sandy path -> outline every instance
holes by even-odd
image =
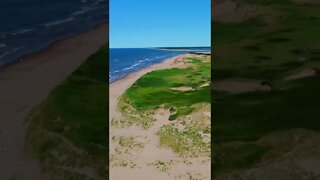
[[[168,110],[160,109],[156,111],[154,117],[156,120],[154,124],[147,130],[141,128],[136,126],[131,126],[127,128],[116,128],[111,125],[111,119],[121,117],[121,113],[117,109],[118,98],[138,79],[145,74],[154,70],[165,69],[177,67],[185,67],[185,63],[182,61],[184,57],[188,57],[193,55],[186,54],[169,59],[161,63],[151,66],[110,84],[109,89],[109,104],[110,102],[109,111],[109,134],[110,156],[115,152],[116,144],[112,141],[112,137],[116,136],[129,137],[133,137],[137,140],[143,142],[144,146],[142,152],[134,152],[129,155],[123,154],[123,160],[134,162],[137,166],[136,168],[122,167],[110,167],[109,172],[110,180],[126,180],[129,176],[131,180],[151,179],[156,180],[173,180],[178,178],[178,176],[187,172],[196,172],[210,175],[210,165],[207,165],[200,162],[189,165],[182,164],[182,159],[173,153],[171,149],[162,148],[158,147],[159,142],[159,138],[156,133],[159,131],[162,126],[172,123],[169,120],[170,113]],[[173,161],[180,164],[172,166],[170,172],[160,172],[155,166],[149,164],[158,161],[156,160],[167,161]],[[179,177],[186,180],[189,177]],[[201,158],[193,161],[201,161]]]
[[[52,89],[60,83],[72,72],[92,54],[97,51],[100,47],[108,41],[108,25],[101,25],[93,30],[54,44],[50,48],[35,54],[25,57],[23,61],[7,67],[0,71],[0,85],[1,89],[0,98],[1,105],[0,122],[0,178],[5,180],[14,177],[25,180],[38,180],[39,168],[36,162],[24,156],[22,152],[24,143],[26,129],[24,123],[25,117],[29,110],[45,100]]]

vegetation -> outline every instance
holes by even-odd
[[[191,128],[181,132],[175,127],[171,125],[166,125],[168,126],[163,126],[158,133],[158,134],[160,138],[160,143],[162,146],[171,148],[175,153],[181,156],[188,157],[210,156],[210,143],[206,142],[203,142],[203,138],[199,132],[194,129]]]
[[[121,97],[118,104],[120,111],[121,109],[122,114],[121,118],[118,119],[114,118],[111,121],[111,125],[119,128],[128,127],[132,125],[137,125],[144,128],[145,129],[147,129],[151,127],[155,120],[154,118],[150,116],[153,113],[149,111],[143,112],[142,112],[133,107],[130,103],[127,98]]]
[[[147,166],[157,169],[160,172],[176,178],[187,175],[193,177],[189,172],[179,171],[175,171],[176,167],[183,165],[209,165],[210,157],[210,134],[211,130],[210,126],[211,122],[210,115],[210,70],[211,68],[209,55],[187,55],[194,58],[180,57],[175,60],[182,64],[177,68],[158,70],[153,71],[142,76],[122,95],[118,104],[118,108],[121,112],[121,117],[112,119],[111,124],[114,130],[124,130],[126,133],[126,138],[116,134],[112,139],[113,144],[110,156],[110,167],[124,168],[123,167],[142,170]],[[160,159],[154,159],[149,156],[149,152],[158,154]],[[169,159],[161,159],[162,156],[168,156]],[[172,152],[177,155],[167,155]],[[198,157],[202,158],[199,163]],[[144,159],[144,154],[148,155]],[[172,121],[170,123],[167,118]]]
[[[107,117],[108,111],[108,87],[106,76],[108,67],[106,59],[108,58],[108,48],[105,44],[98,52],[94,54],[62,83],[52,91],[47,99],[40,106],[33,110],[28,119],[29,127],[26,149],[40,159],[45,173],[48,173],[56,177],[65,177],[81,179],[99,179],[107,175],[108,163],[107,164],[108,153],[107,155],[108,147],[108,121]],[[89,172],[80,170],[83,168],[87,168]]]
[[[210,98],[207,97],[211,94],[209,86],[201,86],[205,83],[210,83],[210,63],[202,61],[198,59],[190,58],[189,60],[192,66],[187,68],[177,68],[154,71],[145,75],[134,83],[126,92],[124,96],[134,108],[141,111],[145,111],[158,108],[162,105],[164,105],[169,108],[175,113],[171,115],[170,119],[173,120],[182,115],[190,114],[194,108],[190,106],[197,103],[206,102],[210,103]],[[188,87],[192,89],[185,91],[181,90],[173,90],[178,87]]]
[[[296,74],[304,70],[319,67],[320,60],[319,37],[315,35],[320,31],[320,17],[319,12],[320,6],[312,6],[302,5],[285,0],[277,1],[257,1],[245,0],[250,5],[263,5],[267,13],[239,23],[212,22],[212,33],[214,49],[213,77],[217,82],[232,78],[246,78],[266,83],[272,90],[261,92],[255,91],[235,94],[225,91],[213,90],[213,112],[215,121],[213,127],[215,150],[213,154],[213,174],[218,179],[223,175],[252,167],[258,163],[263,163],[263,158],[274,152],[281,144],[272,147],[269,143],[261,143],[260,139],[271,133],[301,128],[319,131],[320,127],[318,120],[320,116],[318,99],[320,98],[318,94],[320,87],[317,73],[310,77],[302,77],[295,80],[285,80],[289,75]]]

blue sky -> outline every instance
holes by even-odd
[[[128,48],[151,47],[183,47],[206,46],[210,46],[211,38],[211,0],[110,0],[110,48]]]

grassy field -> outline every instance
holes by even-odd
[[[317,67],[320,67],[320,39],[317,35],[320,30],[320,6],[313,4],[301,5],[288,0],[276,1],[255,1],[247,0],[240,3],[246,2],[251,6],[263,7],[265,11],[263,14],[238,23],[213,22],[212,34],[214,51],[213,60],[213,77],[216,82],[222,82],[228,79],[245,78],[266,84],[270,87],[270,91],[250,91],[236,94],[225,91],[213,90],[213,106],[214,122],[213,128],[215,152],[213,154],[213,173],[216,178],[226,178],[230,174],[236,174],[264,163],[267,156],[271,162],[282,155],[270,155],[281,148],[280,144],[276,146],[269,142],[262,143],[259,141],[271,133],[282,131],[289,132],[293,129],[304,129],[312,131],[320,131],[320,115],[318,99],[320,98],[318,94],[320,87]],[[292,80],[285,80],[289,76],[313,68],[315,72],[311,77],[303,77]]]
[[[98,52],[89,57],[87,61],[83,64],[74,72],[60,85],[53,90],[47,99],[40,106],[33,110],[28,119],[29,127],[26,149],[40,160],[45,173],[48,173],[55,178],[68,179],[103,179],[102,177],[107,175],[108,163],[107,164],[108,153],[108,121],[107,117],[108,111],[108,87],[106,76],[108,67],[106,59],[108,58],[108,46],[103,46]]]
[[[133,84],[126,92],[124,96],[133,106],[135,108],[139,110],[147,110],[159,108],[159,106],[164,104],[169,107],[176,113],[172,114],[170,118],[172,121],[181,115],[186,115],[191,113],[193,109],[192,105],[198,103],[205,102],[210,103],[210,98],[207,97],[210,95],[210,86],[201,86],[210,81],[210,63],[204,63],[200,60],[195,58],[188,58],[192,66],[188,68],[182,68],[160,70],[149,73],[145,75]],[[189,91],[185,91],[173,90],[179,87],[191,88]]]

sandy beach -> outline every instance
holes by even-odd
[[[0,85],[1,89],[0,100],[1,104],[0,123],[0,167],[1,171],[0,175],[0,179],[9,179],[13,178],[24,179],[39,179],[39,169],[37,161],[31,159],[23,154],[23,150],[26,128],[25,117],[31,109],[46,99],[51,90],[62,82],[65,78],[85,61],[89,56],[95,52],[104,44],[108,43],[108,25],[104,24],[99,26],[92,30],[78,35],[68,39],[54,43],[48,48],[39,52],[23,57],[20,62],[15,63],[0,70]]]
[[[185,54],[183,55],[176,56],[174,57],[166,60],[160,63],[155,64],[145,68],[137,72],[131,74],[125,77],[120,79],[113,82],[109,85],[109,102],[110,106],[109,111],[109,119],[115,118],[119,116],[120,115],[117,111],[116,105],[118,101],[118,98],[137,80],[142,76],[147,73],[156,70],[172,68],[178,67],[182,67],[184,64],[181,60],[180,63],[175,62],[175,60],[183,57],[190,56],[189,54]]]
[[[210,164],[201,163],[206,160],[199,158],[191,159],[192,165],[186,165],[181,163],[172,167],[173,174],[169,174],[161,172],[147,163],[154,162],[159,159],[164,160],[181,162],[183,160],[179,157],[170,149],[158,148],[159,140],[157,133],[162,126],[169,124],[173,121],[168,121],[170,114],[170,110],[158,109],[155,113],[154,117],[157,121],[147,130],[137,126],[132,126],[124,128],[120,128],[112,126],[111,121],[113,119],[118,119],[122,116],[121,112],[117,109],[117,105],[122,94],[136,81],[141,77],[149,72],[156,70],[174,68],[184,68],[188,66],[184,58],[197,56],[190,54],[183,54],[166,60],[161,63],[155,64],[125,77],[109,84],[109,158],[112,159],[113,153],[117,152],[116,145],[113,141],[113,137],[132,137],[141,140],[145,137],[149,138],[145,144],[142,152],[134,152],[133,155],[122,154],[124,159],[133,159],[134,163],[138,164],[140,168],[116,167],[109,166],[109,177],[113,180],[126,180],[129,176],[131,180],[149,179],[160,180],[167,179],[165,180],[177,179],[177,177],[186,172],[194,172],[208,175],[206,179],[210,177]],[[180,177],[180,179],[187,179],[187,177]]]

